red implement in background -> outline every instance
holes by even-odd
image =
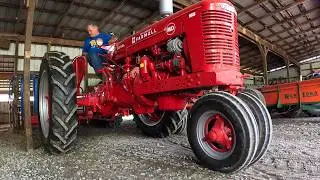
[[[320,78],[291,83],[287,83],[267,86],[259,89],[263,94],[265,98],[267,107],[270,109],[277,109],[281,111],[289,110],[293,108],[297,110],[300,109],[310,112],[319,108],[317,104],[320,103]]]

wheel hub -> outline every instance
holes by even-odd
[[[204,140],[208,142],[212,148],[216,150],[221,152],[225,152],[230,151],[233,145],[233,140],[232,131],[228,122],[226,122],[222,116],[218,114],[216,114],[211,118],[207,121],[205,129],[205,135]]]

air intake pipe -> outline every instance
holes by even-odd
[[[159,9],[161,17],[166,17],[172,14],[173,14],[173,0],[158,0],[160,1],[159,4]]]

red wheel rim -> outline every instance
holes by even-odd
[[[232,151],[236,138],[234,129],[232,125],[229,120],[228,120],[223,116],[219,114],[214,114],[214,115],[210,117],[206,120],[204,130],[204,134],[205,136],[203,140],[207,142],[212,149],[219,152],[224,153],[231,151]]]

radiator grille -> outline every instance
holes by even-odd
[[[202,25],[203,41],[206,63],[209,64],[220,64],[235,65],[239,65],[239,58],[238,51],[239,53],[238,45],[237,34],[231,30],[237,31],[236,21],[235,23],[236,16],[232,13],[216,10],[209,11],[204,11],[202,14]]]

